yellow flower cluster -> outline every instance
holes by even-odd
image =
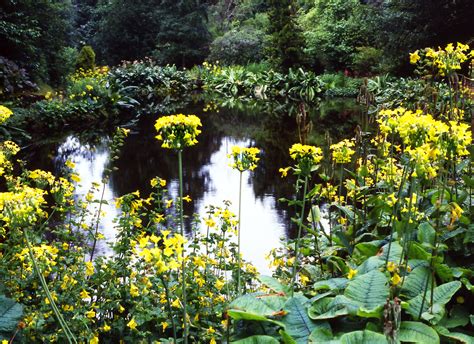
[[[15,192],[4,192],[0,193],[0,220],[1,220],[11,227],[19,227],[33,224],[40,218],[44,217],[46,214],[41,208],[45,201],[44,196],[45,192],[43,190],[23,185],[21,189]]]
[[[382,110],[379,114],[379,121],[381,133],[386,136],[390,134],[398,134],[405,147],[404,151],[417,166],[417,169],[431,177],[435,177],[439,159],[453,158],[454,155],[461,156],[465,156],[469,154],[467,148],[472,141],[472,135],[468,124],[454,121],[447,123],[435,119],[429,114],[424,114],[421,110],[413,111],[402,108],[392,110]]]
[[[81,68],[78,70],[70,77],[71,81],[78,81],[85,78],[101,79],[105,79],[108,74],[110,70],[108,66],[103,66],[99,67],[95,67],[94,69],[90,69],[84,70],[85,69]]]
[[[351,158],[355,152],[351,147],[355,147],[355,143],[346,139],[343,140],[330,146],[330,148],[332,152],[332,158],[334,162],[339,163],[349,163],[351,160]]]
[[[258,148],[254,147],[249,147],[249,148],[237,146],[231,146],[231,152],[227,157],[232,159],[231,167],[241,172],[248,170],[252,171],[257,167],[257,163],[260,159],[256,156],[261,152]]]
[[[10,109],[2,105],[0,105],[0,124],[4,123],[13,113]]]
[[[170,231],[162,230],[161,236],[151,235],[152,236],[144,235],[137,240],[140,248],[138,255],[139,257],[143,258],[146,263],[151,263],[155,268],[157,273],[160,274],[170,270],[176,270],[181,266],[183,249],[186,239],[178,233],[174,233],[170,236]]]
[[[59,250],[55,247],[50,245],[42,244],[41,245],[32,247],[32,251],[35,258],[38,262],[44,264],[43,268],[48,269],[45,271],[51,272],[53,266],[57,265],[56,261],[58,254]],[[30,261],[29,251],[28,248],[24,248],[14,256],[23,264],[22,268],[29,272],[33,272],[33,265]]]
[[[196,137],[201,132],[198,128],[202,126],[200,119],[194,115],[177,114],[177,115],[164,116],[158,119],[155,124],[155,128],[158,132],[157,139],[163,141],[162,148],[181,149],[188,146],[194,146],[197,142]]]
[[[296,173],[307,177],[310,173],[322,159],[322,150],[321,148],[309,145],[305,145],[297,143],[292,145],[289,150],[290,157],[296,162]]]
[[[425,63],[436,68],[441,76],[446,76],[457,70],[461,70],[461,64],[474,57],[474,51],[470,49],[469,45],[458,42],[455,49],[453,43],[449,43],[444,49],[438,47],[438,51],[431,48],[426,48],[422,50],[418,50],[413,53],[410,53],[410,64]],[[424,59],[420,56],[420,52],[425,57]]]
[[[11,162],[11,157],[17,154],[20,150],[19,146],[15,143],[11,141],[4,141],[0,146],[0,176],[4,175],[7,171],[11,171],[13,167],[12,163]]]

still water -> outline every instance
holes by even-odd
[[[282,179],[277,169],[291,165],[288,155],[288,148],[300,139],[294,113],[296,107],[276,105],[261,108],[240,106],[236,107],[223,106],[203,113],[204,104],[200,103],[177,111],[186,114],[194,113],[199,116],[203,123],[202,133],[198,136],[198,144],[185,150],[183,154],[184,170],[184,194],[192,197],[192,202],[184,204],[184,212],[190,217],[195,213],[204,218],[207,205],[222,206],[225,199],[231,201],[233,211],[237,214],[239,185],[239,173],[230,167],[227,155],[233,145],[257,146],[262,152],[258,168],[253,172],[244,172],[242,191],[241,248],[244,259],[250,261],[263,273],[269,273],[268,263],[264,257],[271,249],[279,246],[281,238],[293,237],[294,228],[291,224],[291,218],[295,213],[279,198],[291,198],[294,190],[291,178]],[[119,169],[113,173],[105,188],[104,198],[109,204],[101,206],[105,214],[100,223],[100,230],[108,242],[114,241],[115,233],[113,220],[118,214],[113,201],[116,197],[139,190],[143,197],[150,192],[149,180],[157,176],[167,180],[170,197],[178,195],[177,155],[172,151],[163,149],[155,138],[154,122],[158,116],[146,116],[129,125],[131,131],[115,165]],[[27,150],[29,161],[33,161],[30,168],[39,168],[58,172],[67,159],[76,163],[75,172],[82,178],[76,189],[77,197],[83,197],[89,190],[93,182],[100,182],[110,157],[109,145],[110,135],[107,130],[96,130],[79,133],[64,133],[44,142],[39,142]],[[350,100],[331,101],[307,110],[313,128],[307,139],[312,144],[324,145],[326,137],[331,137],[335,140],[352,134],[359,121],[361,110]],[[98,246],[98,253],[106,255],[111,253],[106,243]]]

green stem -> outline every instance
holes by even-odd
[[[64,319],[61,314],[51,294],[43,275],[42,274],[38,265],[31,246],[27,232],[27,228],[24,228],[23,231],[24,238],[27,245],[28,250],[30,258],[32,261],[35,272],[43,288],[50,303],[52,309],[61,327],[65,334],[67,339],[70,344],[78,342],[75,337],[72,333]]]
[[[299,251],[299,247],[301,235],[302,227],[304,216],[305,205],[307,188],[308,180],[308,176],[305,176],[304,184],[303,199],[300,218],[298,225],[298,231],[297,238],[295,244],[295,254],[293,266],[291,285],[291,296],[293,296],[294,292],[294,287],[296,279],[296,275],[298,262]]]
[[[237,293],[239,297],[241,294],[241,256],[240,252],[241,242],[241,205],[242,183],[242,177],[243,173],[241,170],[240,172],[239,189],[238,220],[238,237],[237,258]]]
[[[162,283],[165,290],[166,300],[167,302],[167,306],[170,318],[172,323],[173,331],[174,342],[177,343],[177,334],[176,325],[174,320],[174,316],[172,312],[171,304],[170,300],[169,289],[167,284],[162,275],[161,277],[160,275],[160,279]]]
[[[183,335],[184,343],[187,344],[188,342],[188,335],[187,312],[186,287],[186,273],[185,254],[185,250],[183,246],[182,255],[182,295],[183,301],[183,321],[184,331]],[[184,231],[183,198],[183,178],[182,155],[182,150],[178,150],[179,179],[179,206],[180,228],[180,233],[183,238],[185,234]]]
[[[90,256],[90,260],[92,263],[93,259],[94,253],[96,247],[98,230],[99,229],[100,217],[102,206],[103,199],[104,197],[106,184],[106,180],[103,180],[102,182],[103,186],[102,190],[101,197],[98,210],[97,218],[95,228],[94,239],[92,248]]]

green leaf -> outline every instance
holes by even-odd
[[[285,326],[285,330],[287,334],[291,336],[297,343],[307,343],[309,336],[314,329],[327,327],[329,325],[325,322],[321,322],[317,323],[312,321],[309,317],[307,313],[306,309],[298,298],[294,297],[289,299],[285,305],[284,309],[288,311],[288,314],[282,318],[282,322]]]
[[[450,301],[452,296],[459,290],[462,284],[458,281],[453,281],[439,286],[434,289],[433,303],[438,305],[443,306]],[[423,292],[414,298],[408,301],[407,311],[414,319],[418,319],[423,299]],[[431,293],[430,289],[426,294],[425,301],[423,305],[422,313],[426,312],[430,306]]]
[[[434,267],[436,274],[438,275],[442,282],[447,282],[452,280],[453,278],[453,273],[451,269],[448,265],[437,262],[435,262]]]
[[[282,284],[276,279],[272,277],[263,275],[260,275],[258,278],[262,284],[263,284],[268,287],[275,292],[287,294],[289,291],[289,287]]]
[[[445,317],[440,321],[439,325],[447,328],[448,329],[466,326],[469,322],[469,314],[468,310],[464,307],[460,305],[455,305],[451,310],[449,313],[450,317]]]
[[[19,321],[21,320],[23,313],[23,305],[20,304],[11,299],[7,298],[3,295],[0,295],[0,332],[4,332],[9,333],[15,330]]]
[[[375,256],[379,249],[379,245],[378,247],[375,243],[363,242],[365,243],[360,243],[355,246],[353,256],[356,257],[367,258],[373,256]]]
[[[254,335],[256,336],[251,336],[240,340],[234,341],[230,342],[232,343],[237,344],[279,344],[279,341],[275,338],[270,336],[262,335]]]
[[[348,333],[343,335],[340,339],[341,344],[388,344],[387,340],[385,336],[379,333],[374,332],[367,330],[362,331],[356,331]]]
[[[367,310],[371,310],[384,305],[389,294],[389,290],[387,278],[383,273],[377,270],[373,270],[365,274],[358,276],[349,282],[344,294],[348,298],[358,303],[359,305]]]
[[[424,222],[419,225],[417,237],[420,242],[428,244],[432,246],[434,245],[436,233],[435,229],[428,222]]]
[[[283,327],[284,325],[279,321],[273,320],[261,315],[256,314],[238,310],[228,310],[227,313],[229,316],[235,320],[256,321],[266,322],[274,324],[278,326]]]
[[[431,285],[431,279],[432,277],[429,268],[424,266],[419,266],[410,272],[405,279],[405,281],[401,291],[403,295],[410,297],[408,298],[413,298],[422,293],[425,287]],[[427,284],[427,279],[429,280]]]
[[[229,308],[231,310],[237,310],[263,316],[271,316],[276,313],[283,309],[287,298],[279,296],[273,295],[269,295],[261,293],[255,293],[251,294],[247,294],[240,297],[230,303]]]
[[[436,331],[431,327],[425,324],[420,322],[408,321],[404,321],[400,323],[399,337],[400,341],[405,342],[419,343],[423,343],[438,344],[440,341],[439,337]]]
[[[312,319],[317,320],[321,320],[330,319],[349,314],[348,309],[343,305],[334,305],[332,301],[336,298],[325,298],[315,301],[308,311],[308,316]]]
[[[289,335],[286,331],[282,330],[280,330],[279,333],[281,335],[283,343],[286,344],[297,344],[297,343],[294,339],[294,338]]]
[[[330,328],[319,328],[314,330],[311,334],[309,338],[309,343],[320,344],[339,344],[341,340],[335,339]]]
[[[443,337],[454,339],[458,342],[468,344],[474,344],[474,337],[468,335],[463,333],[451,332],[446,328],[442,326],[435,326],[436,331]]]
[[[313,286],[313,289],[316,291],[329,289],[330,290],[341,290],[345,288],[346,287],[349,280],[346,278],[333,278],[324,281],[320,281],[316,282]]]

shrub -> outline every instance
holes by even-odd
[[[76,69],[90,70],[95,68],[95,53],[92,47],[90,46],[84,46],[79,53],[76,64]]]
[[[232,65],[236,64],[243,65],[250,63],[261,61],[263,56],[263,51],[264,35],[262,31],[254,28],[245,28],[241,29],[234,29],[227,32],[222,36],[215,39],[212,43],[210,49],[210,54],[207,60],[214,61],[219,61],[225,65]]]
[[[379,65],[383,54],[381,50],[373,47],[368,47],[364,46],[362,47],[357,47],[356,51],[353,55],[352,67],[356,73],[363,75],[368,75],[376,73],[381,69]]]

